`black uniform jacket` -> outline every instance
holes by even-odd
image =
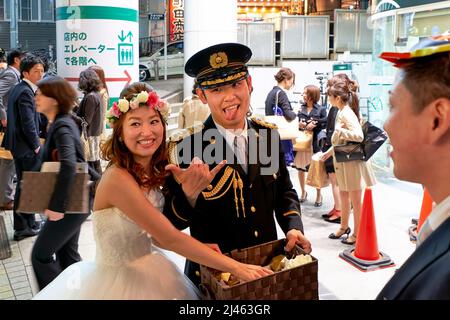
[[[303,231],[298,196],[292,185],[285,163],[277,131],[268,124],[258,119],[248,120],[248,133],[249,157],[248,174],[246,174],[240,164],[236,164],[235,156],[218,130],[210,116],[199,131],[183,138],[170,137],[173,141],[169,142],[169,157],[171,162],[187,168],[194,155],[205,161],[210,153],[215,159],[214,163],[210,164],[210,170],[225,158],[228,162],[218,173],[208,187],[199,195],[194,209],[189,205],[179,184],[171,176],[166,182],[166,200],[164,213],[178,229],[190,228],[190,234],[201,242],[218,244],[222,252],[248,247],[277,239],[277,235],[274,214],[280,226],[285,233],[293,228]],[[185,271],[195,284],[199,281],[198,265],[187,264]],[[264,155],[263,146],[268,146],[268,154],[275,148],[274,160]],[[249,145],[256,145],[258,152]],[[277,162],[276,168],[270,168]]]

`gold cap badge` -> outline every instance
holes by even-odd
[[[211,67],[215,69],[227,66],[228,64],[228,58],[225,52],[218,52],[211,55],[209,60]]]

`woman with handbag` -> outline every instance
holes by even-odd
[[[367,186],[373,186],[376,181],[370,163],[362,160],[357,160],[345,162],[337,162],[334,155],[333,163],[335,168],[338,185],[340,190],[341,206],[342,206],[340,227],[338,231],[329,235],[330,239],[340,239],[342,236],[347,235],[341,242],[345,244],[353,245],[356,241],[356,237],[359,227],[362,202],[362,190]],[[353,80],[347,81],[335,77],[328,82],[328,93],[330,104],[339,108],[336,118],[335,128],[332,137],[332,146],[322,157],[322,161],[326,160],[334,154],[334,147],[351,142],[363,142],[364,136],[360,122],[359,105],[358,97],[356,93],[356,84]],[[354,233],[349,237],[351,230],[349,226],[350,201],[353,207],[354,225]]]
[[[100,138],[103,131],[105,115],[100,91],[103,85],[100,79],[95,71],[91,69],[86,69],[80,73],[78,88],[85,94],[76,111],[77,115],[87,123],[86,130],[89,147],[89,152],[86,159],[90,167],[94,169],[100,175],[102,171],[100,160]]]
[[[35,100],[37,111],[45,115],[50,124],[43,152],[43,161],[58,161],[60,165],[59,173],[50,202],[44,213],[48,218],[41,230],[32,249],[31,258],[32,264],[40,290],[42,289],[70,265],[81,260],[78,250],[78,242],[81,225],[89,214],[65,214],[70,193],[76,191],[72,189],[75,177],[77,162],[85,162],[77,126],[69,113],[73,107],[77,96],[76,92],[66,80],[58,77],[50,77],[38,82]]]
[[[277,86],[274,86],[270,92],[269,92],[265,102],[265,115],[270,116],[274,115],[278,116],[282,116],[289,122],[295,119],[296,115],[291,105],[286,92],[294,86],[295,82],[295,74],[290,68],[281,68],[274,77],[277,82]],[[286,166],[292,166],[294,158],[293,151],[293,145],[291,140],[282,140],[281,143],[284,151]]]
[[[317,86],[309,85],[304,88],[303,97],[304,102],[301,107],[298,113],[299,121],[299,128],[305,136],[305,141],[298,141],[294,146],[295,155],[294,164],[298,171],[298,176],[301,189],[301,194],[300,203],[306,202],[307,197],[307,193],[305,189],[305,172],[308,172],[309,165],[311,161],[312,154],[320,151],[320,148],[318,144],[318,134],[325,127],[327,120],[326,108],[318,104],[320,97],[320,90]],[[318,187],[316,190],[316,199],[314,205],[316,207],[322,206],[322,198],[321,191]]]

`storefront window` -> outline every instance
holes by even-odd
[[[407,13],[399,15],[399,19],[397,45],[403,45],[410,49],[420,38],[440,34],[447,30],[450,30],[450,8],[444,8],[446,9],[432,10],[421,12],[417,12]]]
[[[21,0],[19,3],[19,5],[20,17],[22,21],[30,21],[31,19],[31,0]]]

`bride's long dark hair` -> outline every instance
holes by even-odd
[[[164,120],[159,111],[155,109],[160,119],[163,126],[163,139],[161,144],[152,157],[147,171],[143,166],[136,162],[133,155],[121,139],[125,116],[122,116],[114,122],[113,131],[112,135],[100,146],[101,150],[101,155],[103,159],[109,161],[108,167],[112,165],[116,165],[127,170],[134,178],[140,186],[150,189],[162,186],[169,173],[165,171],[165,167],[168,163],[168,155],[166,145],[166,125]],[[124,88],[119,97],[130,101],[134,96],[142,91],[152,92],[153,90],[150,86],[144,83],[136,82]]]

